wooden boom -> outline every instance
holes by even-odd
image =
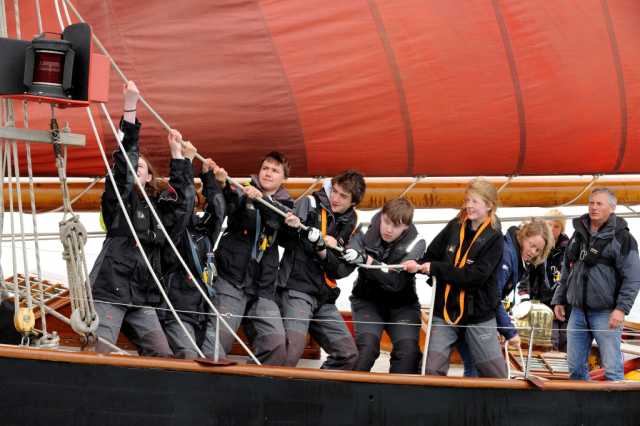
[[[619,204],[633,205],[640,204],[640,177],[636,176],[601,177],[591,187],[586,188],[592,182],[592,177],[552,177],[548,178],[534,177],[515,178],[507,183],[507,177],[489,178],[499,188],[506,184],[500,195],[500,206],[505,207],[553,207],[562,205],[573,200],[582,193],[572,204],[577,205],[587,205],[590,188],[606,186],[617,194]],[[366,195],[358,207],[362,209],[371,209],[380,207],[387,201],[403,194],[418,208],[458,208],[462,202],[464,190],[469,178],[425,178],[416,182],[415,178],[368,178]],[[43,212],[58,208],[62,205],[60,185],[54,178],[37,179],[34,185],[38,212]],[[104,188],[104,181],[100,181],[74,202],[73,207],[75,211],[98,211],[100,207],[100,198]],[[311,178],[290,178],[285,185],[294,199],[305,193],[309,193],[321,187],[321,182]],[[70,196],[74,198],[88,187],[93,179],[69,179]],[[22,200],[25,211],[30,208],[28,185],[25,180],[22,184]],[[9,191],[4,190],[4,206],[8,206]],[[16,198],[15,185],[12,192]],[[195,184],[199,187],[200,183],[197,179]]]

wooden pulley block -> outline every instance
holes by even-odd
[[[17,331],[23,334],[30,333],[33,329],[35,325],[35,316],[33,310],[26,307],[22,307],[14,314],[14,325]]]

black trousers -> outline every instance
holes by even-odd
[[[359,371],[370,371],[380,352],[380,342],[383,331],[387,331],[391,339],[393,346],[391,354],[390,373],[418,373],[421,354],[419,347],[419,336],[421,321],[419,303],[415,303],[398,307],[389,307],[382,303],[359,298],[352,296],[351,301],[357,347],[359,354],[355,369]]]

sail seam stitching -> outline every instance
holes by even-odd
[[[619,104],[621,117],[620,130],[620,142],[619,146],[618,157],[614,166],[613,171],[617,172],[621,167],[625,156],[626,150],[628,130],[628,110],[626,96],[626,87],[620,54],[617,39],[614,28],[613,23],[608,4],[608,0],[602,0],[601,3],[605,22],[610,42],[611,51],[613,59],[613,64],[615,69],[619,96]]]
[[[368,5],[382,43],[390,70],[393,76],[394,83],[399,99],[399,106],[403,124],[405,129],[405,133],[407,149],[407,175],[414,176],[414,143],[412,123],[408,106],[406,93],[404,88],[402,75],[397,62],[396,56],[375,0],[368,0]]]
[[[519,124],[519,151],[518,160],[513,174],[520,174],[524,166],[526,155],[527,140],[526,117],[524,106],[522,90],[514,55],[513,49],[504,16],[500,8],[498,0],[492,0],[493,7],[503,43],[513,85]]]

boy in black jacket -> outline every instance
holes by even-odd
[[[231,314],[225,319],[232,329],[237,330],[244,316],[249,316],[253,350],[260,362],[272,365],[282,365],[286,357],[285,333],[275,295],[279,256],[277,242],[279,230],[283,224],[283,218],[254,200],[260,198],[293,208],[293,201],[282,184],[289,174],[289,164],[282,154],[274,151],[266,155],[262,162],[257,176],[252,176],[251,183],[240,190],[227,184],[224,188],[225,210],[228,220],[227,227],[219,243],[216,254],[216,263],[219,276],[214,286],[216,293],[214,303],[220,314]],[[225,353],[229,353],[233,342],[233,335],[222,325],[220,331],[220,343]],[[203,348],[207,353],[213,350],[213,338],[209,332]],[[217,179],[222,182],[226,180],[226,172],[222,168],[217,174]]]
[[[335,305],[339,292],[335,280],[349,275],[348,269],[330,248],[347,244],[357,225],[355,207],[364,196],[365,184],[363,176],[356,171],[347,171],[326,182],[322,189],[298,201],[295,207],[295,216],[290,215],[286,222],[291,228],[284,243],[285,249],[279,273],[279,285],[283,287],[281,293],[281,303],[287,340],[287,366],[295,366],[302,355],[308,331],[329,355],[322,368],[341,369],[353,369],[357,358],[357,349],[348,329]],[[299,228],[301,221],[311,229],[306,233],[295,232],[292,228]]]
[[[388,332],[393,344],[390,369],[390,373],[418,373],[420,359],[419,338],[421,320],[419,303],[415,287],[415,275],[404,271],[359,268],[358,275],[352,291],[351,302],[357,346],[359,354],[355,369],[361,371],[370,371],[380,352],[380,339],[384,329]],[[350,246],[342,257],[354,265],[365,263],[370,265],[374,262],[390,265],[422,258],[427,245],[413,224],[413,206],[408,200],[400,198],[387,202],[381,211],[372,218],[371,225],[365,234],[359,233],[351,239]]]

